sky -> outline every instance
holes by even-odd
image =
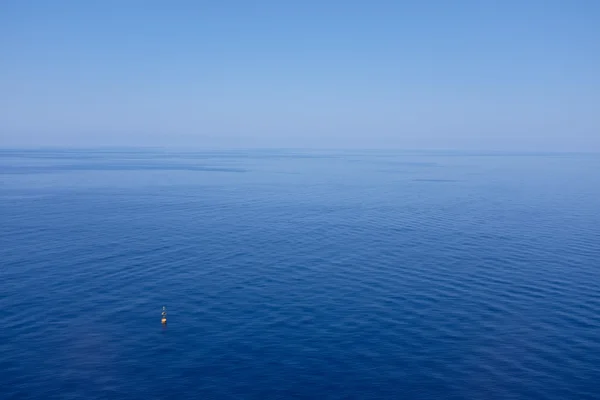
[[[229,0],[197,1],[114,0],[92,1],[70,0],[1,0],[0,5],[0,147],[86,147],[103,146],[347,148],[584,151],[600,151],[600,1],[592,0],[419,0]]]

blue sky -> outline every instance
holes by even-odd
[[[504,150],[600,150],[600,0],[411,1],[391,0],[302,0],[127,1],[3,0],[0,9],[0,146],[139,146],[361,148],[428,148]]]

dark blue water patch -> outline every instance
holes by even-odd
[[[427,182],[438,183],[442,183],[459,182],[459,180],[453,179],[446,179],[438,178],[440,179],[430,178],[416,178],[418,179],[413,179],[413,181],[418,182]]]
[[[404,157],[397,156],[396,159],[389,159],[386,157],[379,157],[368,160],[362,159],[355,159],[349,158],[347,161],[351,163],[366,163],[369,165],[387,165],[399,167],[418,167],[425,168],[438,167],[441,165],[435,162],[419,161],[406,161]]]
[[[16,149],[0,149],[0,159],[14,159],[25,160],[29,159],[68,160],[120,160],[127,159],[150,160],[169,160],[174,157],[179,160],[216,159],[222,160],[267,159],[327,159],[340,157],[338,155],[316,151],[310,152],[300,152],[296,150],[288,149],[275,150],[271,149],[251,149],[200,151],[187,150],[187,151],[156,148],[136,149],[115,149],[38,149],[34,150]]]
[[[242,168],[206,166],[179,164],[171,164],[163,163],[147,164],[139,163],[121,164],[94,164],[90,163],[82,164],[78,164],[35,166],[28,165],[16,166],[9,166],[5,165],[0,167],[0,174],[39,174],[63,172],[76,171],[137,171],[150,170],[173,171],[192,171],[215,172],[246,172],[249,170]]]
[[[4,175],[0,193],[0,300],[4,326],[0,333],[0,399],[165,399],[400,399],[598,399],[600,375],[600,272],[597,261],[600,257],[600,176],[583,172],[600,170],[593,159],[550,160],[544,157],[522,159],[491,157],[465,169],[463,159],[423,158],[444,166],[446,174],[461,183],[446,185],[415,184],[414,180],[429,179],[420,165],[402,167],[402,180],[376,170],[380,156],[364,155],[361,163],[350,163],[343,158],[271,158],[242,174],[200,174],[166,171],[167,180],[155,181],[156,169],[136,169],[126,176],[117,168],[94,174],[93,169],[57,176],[41,174]],[[104,159],[102,165],[130,165],[129,154],[119,161]],[[160,325],[161,306],[169,307],[168,326]],[[278,171],[297,172],[274,181]],[[248,159],[240,157],[234,164],[244,166]],[[48,162],[60,169],[65,160]],[[216,165],[227,163],[215,154]]]

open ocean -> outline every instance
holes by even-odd
[[[318,151],[9,150],[0,150],[0,399],[258,399],[557,399],[600,399],[600,155],[363,151]],[[168,308],[168,326],[160,326],[161,307]]]

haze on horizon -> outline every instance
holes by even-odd
[[[147,0],[87,2],[73,0],[37,1],[0,1],[0,147],[43,146],[301,147],[308,148],[436,148],[502,150],[600,151],[600,2],[592,0],[420,1],[247,1],[241,0],[168,2]]]

